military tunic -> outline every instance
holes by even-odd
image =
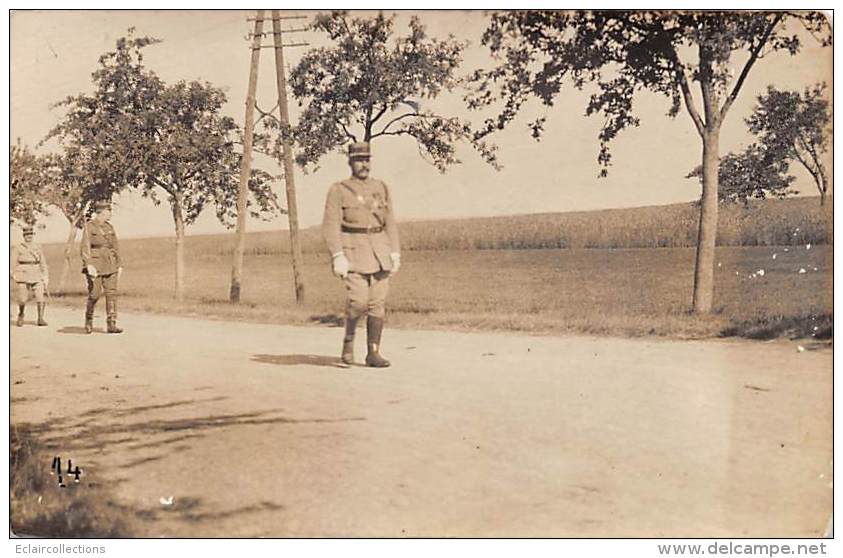
[[[44,302],[45,283],[48,277],[48,270],[45,257],[39,244],[24,242],[13,247],[11,254],[11,263],[10,267],[12,278],[15,283],[15,290],[17,298],[19,304],[24,304],[29,297],[29,289],[33,291],[37,302]]]
[[[90,301],[96,301],[104,290],[107,297],[116,297],[117,291],[117,273],[121,265],[118,243],[116,233],[112,225],[106,221],[100,223],[95,220],[90,220],[84,225],[81,246],[82,272],[86,275]],[[87,266],[93,266],[96,270],[96,276],[91,276],[87,271]]]
[[[323,221],[323,236],[332,255],[342,252],[348,258],[351,272],[369,274],[392,269],[391,253],[400,253],[400,242],[391,199],[387,186],[380,180],[369,178],[362,180],[353,177],[332,185],[328,191]]]
[[[371,178],[361,179],[352,177],[331,185],[327,196],[322,227],[323,235],[331,255],[343,253],[349,262],[349,273],[345,280],[348,297],[347,315],[354,319],[365,313],[382,318],[385,314],[385,302],[388,291],[388,278],[393,266],[391,255],[400,252],[398,228],[395,221],[393,206],[388,187],[382,181]]]
[[[98,275],[107,275],[116,273],[120,265],[119,248],[116,233],[112,225],[107,221],[100,223],[92,219],[86,223],[83,229],[81,245],[81,256],[83,267],[83,273],[86,273],[87,266],[92,265],[96,270]]]

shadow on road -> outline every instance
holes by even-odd
[[[285,506],[269,501],[263,501],[250,505],[234,509],[224,510],[200,511],[204,508],[206,509],[212,506],[203,503],[202,498],[190,497],[184,497],[175,501],[173,508],[167,508],[160,510],[163,512],[173,512],[179,516],[179,519],[194,522],[225,519],[245,514],[266,511],[273,511],[284,510]]]
[[[78,334],[87,335],[84,327],[72,326],[67,326],[58,330],[58,333],[67,334]],[[93,333],[103,333],[106,331],[102,328],[94,328]]]
[[[35,319],[29,320],[30,319],[25,319],[23,323],[23,326],[17,326],[17,324],[16,319],[10,319],[9,323],[10,327],[10,328],[15,327],[36,326],[36,321]]]
[[[344,325],[345,321],[344,316],[337,314],[323,314],[319,315],[313,315],[309,318],[311,322],[322,324],[326,324],[335,327],[340,327]]]
[[[365,417],[313,418],[294,418],[278,414],[280,409],[238,413],[159,419],[143,418],[143,413],[154,410],[192,405],[225,399],[221,397],[203,400],[176,401],[159,405],[149,405],[126,409],[97,408],[74,416],[55,417],[46,422],[37,424],[28,423],[24,425],[37,440],[49,448],[62,451],[100,449],[113,452],[171,448],[176,444],[195,438],[202,438],[208,433],[221,429],[247,426],[313,424],[364,421]],[[138,419],[133,422],[124,422],[127,416]],[[133,461],[123,466],[133,466],[140,463]]]
[[[255,362],[278,365],[304,365],[339,368],[348,368],[342,362],[339,357],[333,357],[320,355],[300,354],[278,355],[258,354],[253,356],[251,360]]]
[[[360,416],[288,416],[279,408],[261,409],[237,412],[226,412],[218,405],[230,396],[218,396],[199,399],[178,399],[132,406],[99,406],[87,409],[70,406],[57,410],[60,414],[42,422],[11,424],[12,429],[25,429],[46,455],[72,456],[74,463],[82,465],[89,475],[86,486],[108,483],[111,487],[130,481],[136,484],[145,475],[161,475],[176,463],[189,467],[202,466],[196,459],[196,451],[202,452],[202,439],[234,430],[261,427],[263,435],[278,435],[281,429],[294,428],[298,425],[326,425],[367,420]],[[166,516],[187,523],[200,523],[210,521],[224,521],[237,517],[283,510],[281,503],[260,501],[231,509],[218,509],[212,504],[183,496],[171,507],[160,508],[136,501],[129,505],[123,504],[122,509],[137,520],[133,527],[138,534],[159,533],[162,527],[156,523]],[[121,507],[117,500],[109,496],[103,500],[105,506]],[[193,452],[187,458],[185,452]]]
[[[158,404],[137,406],[125,409],[115,409],[107,407],[101,407],[92,409],[78,415],[81,418],[87,418],[107,414],[112,417],[117,417],[131,415],[149,411],[173,408],[174,407],[219,401],[228,399],[228,396],[217,396],[217,397],[195,400],[188,400],[174,401]]]

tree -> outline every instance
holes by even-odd
[[[57,292],[63,292],[73,256],[73,248],[77,234],[84,224],[86,209],[88,205],[86,198],[87,174],[82,153],[78,149],[70,148],[63,154],[50,154],[45,157],[44,172],[45,187],[43,191],[43,198],[46,204],[58,209],[69,223],[69,229],[64,252],[64,260],[59,279]]]
[[[713,300],[714,252],[717,225],[719,141],[721,126],[757,60],[776,50],[794,54],[802,48],[799,33],[785,27],[786,22],[801,25],[827,45],[831,42],[830,27],[824,16],[817,12],[717,12],[581,11],[559,12],[534,11],[494,13],[481,41],[501,63],[497,67],[474,74],[475,91],[467,97],[469,107],[476,109],[503,102],[498,118],[489,118],[477,135],[478,140],[512,122],[525,102],[537,97],[545,106],[552,106],[566,79],[580,90],[589,82],[598,86],[586,109],[586,115],[603,114],[604,122],[599,135],[601,173],[604,177],[612,160],[608,145],[623,129],[640,124],[632,108],[635,92],[644,88],[670,98],[669,117],[675,117],[684,105],[701,139],[703,180],[692,306],[696,313],[710,313]],[[544,116],[530,123],[534,137],[540,138],[545,120]],[[691,85],[698,85],[703,108],[700,113]]]
[[[10,218],[10,223],[29,224],[34,224],[38,216],[46,214],[45,204],[43,198],[44,180],[43,171],[43,157],[35,154],[18,140],[16,144],[10,146],[9,158],[10,166],[9,200]]]
[[[768,197],[782,198],[799,192],[789,189],[795,178],[787,174],[789,166],[787,160],[778,158],[763,148],[754,144],[738,154],[730,153],[720,159],[718,179],[719,185],[718,192],[720,203],[734,203],[741,202],[747,205],[750,198],[764,199]],[[702,166],[698,166],[685,178],[696,178],[702,182]]]
[[[226,98],[222,90],[207,83],[182,81],[169,86],[143,65],[142,49],[159,41],[148,38],[134,38],[130,36],[117,40],[116,49],[100,57],[100,67],[93,75],[95,93],[68,98],[59,105],[68,107],[68,115],[47,137],[56,137],[67,147],[86,149],[90,156],[87,168],[91,182],[87,196],[105,200],[127,187],[137,190],[156,205],[166,201],[172,213],[175,231],[175,292],[178,301],[184,297],[184,231],[208,206],[213,206],[219,221],[230,228],[235,217],[239,167],[241,156],[233,147],[240,131],[233,120],[220,114]],[[253,169],[249,183],[251,198],[248,205],[253,216],[268,217],[278,210],[277,198],[269,187],[273,177],[258,169]]]
[[[771,153],[771,157],[783,160],[796,160],[812,175],[820,195],[820,202],[823,206],[829,186],[828,176],[823,160],[827,152],[831,139],[831,124],[828,101],[825,96],[825,83],[804,89],[801,95],[796,91],[781,91],[772,86],[768,88],[767,93],[758,97],[758,103],[753,113],[746,121],[751,132],[757,136],[761,144]]]
[[[296,127],[282,132],[292,135],[300,150],[295,160],[304,168],[316,164],[321,157],[349,142],[369,141],[388,136],[406,136],[414,139],[421,153],[443,173],[449,165],[459,163],[455,146],[460,141],[469,142],[490,164],[495,164],[494,147],[475,137],[469,123],[457,117],[441,115],[423,106],[423,100],[433,100],[444,91],[452,91],[460,83],[456,72],[462,60],[462,53],[466,45],[450,36],[445,41],[429,37],[417,17],[410,19],[408,36],[394,37],[394,17],[385,17],[382,13],[370,18],[351,18],[342,10],[316,16],[311,28],[326,34],[333,46],[313,49],[306,53],[290,74],[291,89],[300,106],[305,106]]]

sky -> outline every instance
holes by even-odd
[[[585,117],[585,109],[591,90],[565,89],[550,109],[535,103],[507,129],[490,138],[500,147],[501,171],[494,170],[467,146],[458,151],[463,163],[442,174],[420,156],[414,143],[406,138],[384,138],[373,145],[372,175],[389,184],[399,220],[518,214],[657,205],[690,201],[700,197],[699,182],[684,178],[701,160],[701,140],[684,108],[674,120],[667,117],[668,99],[645,91],[635,97],[641,126],[623,132],[612,142],[613,164],[608,178],[599,178],[597,135],[602,121],[599,116]],[[243,126],[250,57],[248,33],[252,30],[254,11],[81,11],[15,11],[10,20],[10,138],[34,147],[61,118],[61,111],[50,106],[71,94],[92,91],[91,76],[100,55],[113,48],[115,40],[135,26],[137,35],[154,36],[164,42],[145,48],[145,64],[168,83],[184,80],[202,80],[224,89],[229,99],[224,111]],[[725,122],[721,137],[721,154],[742,149],[750,140],[742,120],[751,113],[757,95],[769,85],[796,90],[823,80],[831,85],[832,49],[821,49],[810,37],[799,55],[771,54],[757,63]],[[492,63],[479,39],[489,20],[481,11],[448,11],[399,12],[395,30],[402,35],[413,12],[424,22],[430,35],[444,38],[450,34],[470,43],[464,54],[463,72]],[[319,223],[328,186],[350,174],[344,155],[335,152],[322,160],[318,171],[305,175],[297,168],[295,175],[300,225],[305,228]],[[173,235],[172,217],[166,206],[157,206],[129,192],[117,197],[112,221],[122,238]],[[262,49],[258,81],[257,105],[265,111],[277,102],[273,49]],[[433,105],[441,112],[479,121],[480,116],[465,109],[461,91],[438,98]],[[42,220],[38,238],[41,242],[63,241],[67,234],[67,222],[58,214]],[[225,232],[210,208],[188,231],[188,235]],[[267,222],[249,219],[248,231],[286,229],[286,215]],[[526,124],[537,115],[547,115],[545,134],[540,142],[533,141]],[[289,41],[308,41],[310,48],[325,45],[325,38],[314,31],[287,36]],[[814,196],[816,189],[808,175],[795,169],[797,190]],[[289,68],[295,65],[306,48],[284,49]],[[278,174],[274,162],[258,157],[255,165]],[[299,110],[291,98],[291,118],[295,122]],[[275,186],[283,202],[284,183]],[[290,21],[286,27],[300,27],[302,22]],[[372,13],[352,12],[359,17]]]

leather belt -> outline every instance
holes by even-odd
[[[341,228],[342,232],[347,233],[370,233],[374,234],[382,232],[384,229],[382,226],[378,227],[353,227],[342,225]]]

